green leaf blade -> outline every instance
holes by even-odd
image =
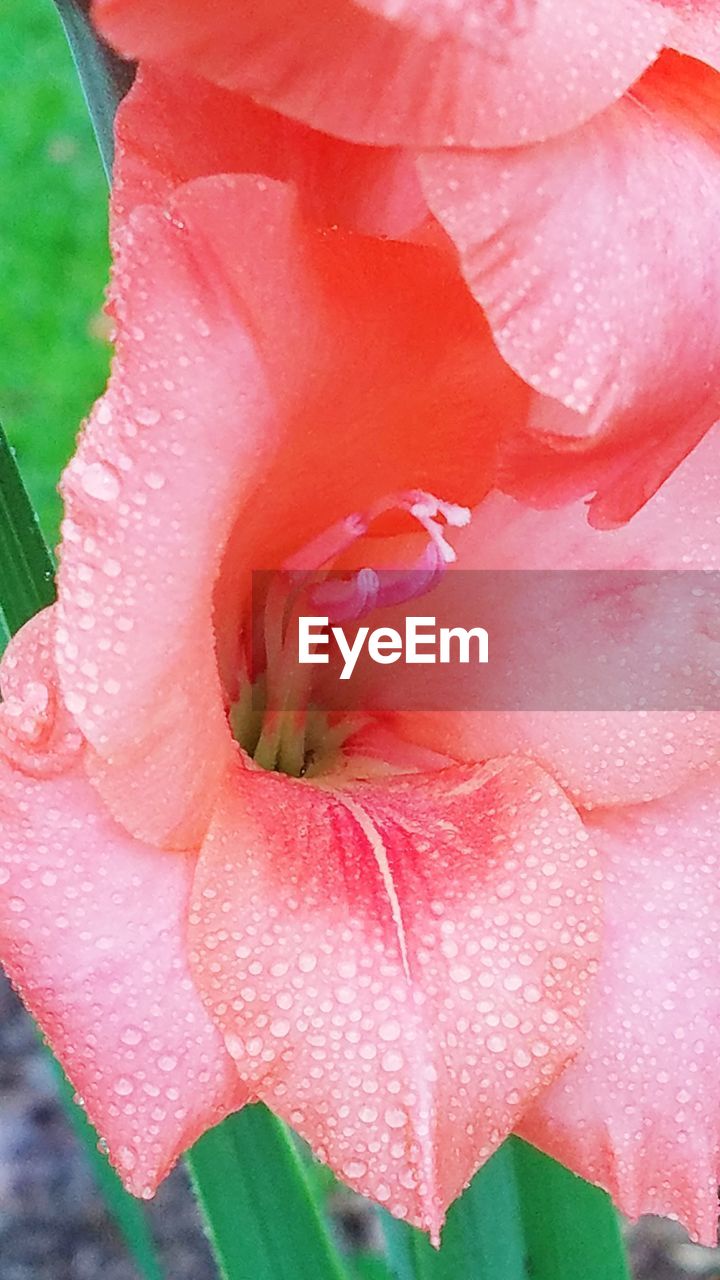
[[[261,1104],[254,1104],[231,1116],[197,1141],[187,1158],[193,1184],[204,1211],[212,1243],[224,1280],[346,1280],[346,1273],[326,1227],[298,1153],[284,1126]]]
[[[106,176],[111,179],[114,154],[114,117],[120,102],[132,83],[135,67],[121,59],[99,38],[90,21],[88,11],[89,5],[78,0],[54,0],[72,54],[88,108]]]
[[[576,1280],[581,1275],[583,1280],[630,1280],[617,1214],[608,1194],[580,1178],[530,1145],[518,1139],[511,1139],[517,1180],[523,1196],[523,1220],[527,1252],[532,1264],[532,1280]]]
[[[510,1137],[476,1176],[467,1190],[449,1211],[440,1249],[435,1251],[423,1234],[383,1213],[382,1220],[390,1261],[396,1280],[628,1280],[628,1271],[617,1215],[608,1196],[521,1140]]]
[[[530,1280],[526,1266],[521,1206],[512,1150],[506,1142],[478,1173],[465,1193],[450,1208],[439,1251],[434,1249],[425,1235],[383,1212],[382,1219],[391,1264],[398,1280],[483,1280]]]
[[[54,565],[23,482],[12,450],[0,425],[0,607],[7,634],[12,635],[31,617],[54,600]]]

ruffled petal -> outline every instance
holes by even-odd
[[[643,570],[719,570],[720,562],[718,531],[719,435],[715,428],[631,522],[616,531],[599,532],[587,525],[582,504],[539,512],[501,494],[490,495],[474,512],[470,526],[455,536],[458,570],[562,570],[557,583],[557,633],[563,641],[557,650],[545,648],[539,657],[533,614],[523,614],[523,597],[507,642],[514,647],[527,638],[529,664],[539,663],[562,688],[562,671],[582,668],[585,638],[589,647],[597,638],[619,670],[626,669],[634,653],[637,689],[647,654],[657,637],[657,603],[649,611],[643,607]],[[720,636],[712,607],[712,585],[706,599],[688,588],[683,624],[687,655],[707,674],[707,710],[685,707],[686,661],[672,673],[677,691],[677,709],[643,711],[532,710],[484,711],[405,712],[392,717],[397,732],[457,760],[475,761],[513,752],[535,758],[581,806],[632,804],[666,795],[720,760],[720,712],[711,709],[715,703]],[[457,620],[459,604],[450,571],[445,583],[424,603],[440,617]],[[615,599],[596,599],[584,575],[573,570],[618,570]],[[393,669],[392,685],[384,678],[389,708],[403,706],[400,681],[419,678],[399,666]],[[468,668],[458,668],[466,705],[473,706]],[[493,643],[503,644],[489,620]],[[448,705],[462,706],[459,696]],[[544,613],[549,620],[551,599]]]
[[[0,756],[7,762],[29,776],[41,778],[65,772],[72,765],[83,750],[84,742],[59,693],[53,660],[55,621],[55,609],[49,608],[34,616],[10,642],[3,656],[0,671],[2,678],[2,700],[0,704]]]
[[[701,1242],[714,1246],[717,1236],[720,1143],[717,1072],[720,1039],[720,857],[717,835],[720,813],[718,775],[705,785],[684,791],[659,804],[600,817],[590,827],[600,851],[605,889],[603,958],[587,1015],[588,1041],[575,1061],[524,1119],[518,1132],[584,1177],[607,1188],[624,1213],[632,1217],[649,1212],[678,1217]]]
[[[188,856],[162,853],[134,842],[108,817],[83,772],[81,747],[70,760],[67,736],[58,725],[47,742],[48,718],[38,703],[37,689],[45,687],[52,702],[58,702],[48,646],[38,641],[38,629],[47,629],[49,613],[19,634],[2,666],[2,692],[8,692],[8,674],[14,689],[0,707],[0,959],[76,1088],[91,1119],[108,1145],[110,1158],[131,1192],[148,1196],[187,1146],[247,1098],[220,1037],[199,999],[188,968],[184,930],[194,863]],[[16,744],[19,725],[26,755],[21,763],[8,756],[3,744],[8,722]]]
[[[255,173],[294,184],[306,219],[321,226],[338,226],[373,235],[407,236],[429,216],[412,157],[401,150],[353,145],[311,129],[254,103],[250,98],[187,75],[171,73],[157,67],[143,66],[119,109],[115,122],[116,146],[112,198],[114,216],[122,222],[137,203],[165,205],[176,187],[194,178],[223,173]]]
[[[438,1236],[446,1207],[513,1126],[520,1113],[578,1047],[578,1025],[597,952],[598,884],[584,828],[560,790],[531,762],[494,762],[484,769],[463,768],[330,789],[253,769],[238,769],[229,779],[198,865],[190,924],[191,961],[197,983],[247,1086],[294,1126],[348,1183]]]
[[[501,352],[529,383],[573,413],[544,411],[543,425],[516,438],[506,459],[505,488],[545,505],[595,491],[589,518],[599,527],[610,527],[627,519],[650,496],[720,414],[717,331],[720,320],[720,291],[714,209],[720,199],[720,83],[714,71],[668,52],[623,101],[565,139],[502,154],[434,152],[419,161],[427,201],[458,248],[465,278],[489,316]]]
[[[497,354],[484,320],[445,256],[430,249],[308,227],[288,187],[255,177],[202,178],[179,189],[168,212],[138,207],[121,237],[112,292],[119,337],[110,385],[92,415],[61,485],[67,508],[61,549],[58,660],[66,704],[92,746],[88,764],[110,810],[138,837],[178,848],[194,847],[205,830],[217,788],[233,751],[215,644],[238,636],[252,570],[275,565],[333,522],[399,489],[436,487],[447,498],[479,500],[492,483],[498,435],[526,411],[528,391]]]
[[[102,31],[123,54],[152,61],[167,62],[249,95],[300,121],[356,142],[418,146],[461,145],[487,147],[515,145],[565,132],[616,100],[655,59],[673,22],[671,13],[649,0],[538,0],[533,4],[486,5],[469,0],[453,5],[440,0],[405,0],[401,5],[387,0],[256,0],[243,6],[176,0],[170,8],[160,0],[95,0],[94,15]]]

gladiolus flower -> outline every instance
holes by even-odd
[[[255,567],[330,568],[337,563],[427,568],[430,582],[456,557],[457,566],[716,567],[717,439],[711,434],[629,526],[609,534],[590,529],[577,505],[537,513],[493,490],[500,446],[527,421],[537,398],[502,357],[448,250],[413,235],[416,193],[401,155],[364,154],[362,172],[385,174],[371,200],[364,179],[348,190],[336,178],[355,157],[242,101],[248,134],[219,137],[223,175],[200,145],[185,157],[135,149],[132,111],[152,80],[125,107],[115,206],[115,268],[111,302],[117,328],[113,373],[62,481],[65,507],[57,605],[23,629],[3,660],[0,717],[0,955],[42,1025],[133,1191],[150,1192],[180,1152],[205,1128],[249,1099],[262,1099],[292,1124],[349,1184],[438,1236],[446,1207],[508,1133],[517,1130],[607,1187],[626,1209],[676,1212],[703,1240],[712,1238],[717,1118],[705,1068],[717,1056],[717,856],[710,836],[717,787],[715,718],[654,712],[631,726],[624,719],[382,714],[375,722],[314,725],[311,752],[304,708],[248,725],[250,578]],[[267,593],[261,676],[267,684],[283,679],[282,602]],[[387,219],[417,242],[379,238]],[[293,141],[282,160],[274,149],[279,130]],[[678,1122],[687,1140],[670,1154]]]
[[[316,154],[343,138],[349,169],[366,165],[382,183],[376,154],[385,148],[388,192],[396,191],[401,155],[421,185],[429,227],[438,222],[452,242],[465,280],[486,315],[505,359],[540,395],[534,411],[503,444],[502,486],[538,506],[591,494],[590,520],[599,527],[614,528],[640,507],[720,416],[715,335],[720,320],[714,212],[720,194],[718,8],[706,0],[542,0],[530,6],[414,0],[392,5],[375,0],[206,6],[194,0],[167,7],[154,0],[95,0],[94,14],[102,31],[122,52],[181,74],[193,74],[316,131]]]

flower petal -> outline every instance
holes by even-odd
[[[522,1121],[521,1134],[589,1180],[605,1186],[623,1211],[632,1217],[649,1212],[679,1217],[701,1242],[714,1246],[717,1238],[717,1185],[720,1178],[717,1066],[720,1044],[720,859],[717,838],[720,804],[717,773],[706,784],[679,793],[664,802],[597,818],[590,830],[600,849],[605,887],[604,953],[588,1012],[588,1041],[577,1059]]]
[[[32,774],[9,758],[0,744],[0,958],[10,978],[35,1016],[83,1101],[129,1191],[149,1195],[179,1156],[200,1134],[246,1100],[231,1061],[194,988],[187,963],[184,930],[194,863],[188,856],[158,852],[134,842],[108,817],[83,772],[81,751],[62,773],[37,767]],[[33,688],[54,686],[47,647],[45,666],[38,666],[37,626],[34,622],[14,640],[13,657],[3,660],[3,691],[9,664],[20,657],[26,673],[26,705],[32,706]],[[0,708],[0,731],[11,714],[5,701]]]
[[[634,653],[642,664],[655,634],[652,609],[648,630],[642,605],[644,570],[719,570],[720,564],[717,511],[720,436],[716,427],[647,505],[622,529],[600,532],[587,525],[581,503],[547,511],[535,511],[501,494],[492,494],[473,513],[471,524],[455,536],[458,570],[552,570],[558,567],[557,627],[564,644],[557,652],[545,650],[540,659],[551,676],[582,661],[584,636],[589,646],[597,635],[619,669],[625,669]],[[720,712],[682,707],[687,673],[684,665],[672,674],[678,692],[676,709],[607,711],[553,710],[410,712],[392,717],[396,730],[419,744],[466,762],[514,752],[534,758],[582,806],[632,804],[663,796],[720,760]],[[687,657],[706,664],[710,708],[718,663],[718,632],[705,599],[688,587],[683,636],[687,637]],[[618,570],[616,607],[594,596],[585,575],[572,570]],[[453,600],[452,571],[427,603],[428,610],[456,619],[459,605],[442,605],[443,591]],[[518,644],[526,632],[530,661],[537,652],[534,617],[520,614],[509,644]],[[387,695],[401,706],[400,682],[411,675],[399,666]],[[461,668],[467,706],[473,706],[467,668]],[[639,587],[628,570],[641,572]]]
[[[124,220],[135,205],[142,203],[165,205],[174,189],[190,179],[222,173],[255,173],[295,184],[303,211],[309,222],[353,229],[365,234],[407,236],[429,216],[412,158],[408,153],[393,149],[352,145],[301,125],[253,102],[250,98],[187,75],[172,74],[158,67],[142,66],[115,119],[116,147],[112,200],[115,217]]]
[[[55,618],[55,609],[48,608],[33,617],[10,642],[2,658],[0,669],[2,680],[2,700],[0,704],[0,756],[26,774],[38,778],[65,772],[83,750],[83,739],[59,695],[53,661]]]
[[[255,0],[239,9],[231,4],[206,5],[197,0],[176,0],[170,8],[160,0],[95,0],[94,15],[104,34],[127,56],[172,63],[250,96],[315,127],[357,142],[380,144],[506,146],[565,132],[618,98],[657,56],[673,18],[660,4],[642,0],[538,0],[533,4],[486,5],[470,0],[455,5],[440,0],[333,0]]]
[[[547,409],[545,428],[519,436],[507,461],[506,488],[545,504],[595,490],[590,519],[602,528],[625,521],[650,496],[720,414],[716,329],[720,320],[720,293],[714,209],[720,199],[720,83],[714,71],[668,52],[623,101],[565,139],[501,154],[435,152],[418,161],[428,203],[457,246],[467,282],[489,316],[501,352],[527,381],[574,412],[569,421]]]
[[[681,52],[706,62],[717,70],[720,70],[720,20],[716,0],[664,0],[675,13],[676,20],[673,25],[670,41],[671,46]]]
[[[202,835],[233,746],[217,667],[216,640],[238,635],[252,570],[275,565],[333,522],[397,490],[434,485],[449,499],[480,498],[492,484],[498,434],[526,410],[528,391],[500,359],[481,315],[445,255],[426,248],[312,228],[302,221],[290,188],[266,179],[217,176],[181,186],[167,212],[144,207],[135,210],[120,241],[113,294],[119,337],[110,385],[95,409],[62,483],[67,512],[61,549],[58,661],[66,703],[93,749],[89,766],[110,810],[138,837],[180,848],[194,847]]]
[[[360,784],[333,791],[250,768],[231,775],[198,865],[190,924],[191,959],[196,981],[247,1086],[299,1131],[346,1181],[437,1236],[446,1207],[513,1126],[518,1115],[578,1046],[578,1025],[597,950],[598,889],[591,851],[576,813],[547,776],[529,762],[495,762],[484,769],[462,768]]]

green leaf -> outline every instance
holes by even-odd
[[[617,1214],[608,1195],[519,1139],[511,1139],[518,1185],[521,1190],[525,1239],[533,1280],[576,1280],[581,1275],[583,1280],[628,1280],[628,1267]]]
[[[477,1175],[466,1192],[450,1209],[439,1250],[435,1251],[423,1234],[383,1212],[382,1219],[390,1263],[396,1280],[609,1280],[628,1280],[627,1266],[616,1213],[607,1195],[517,1138],[509,1138]]]
[[[41,532],[31,503],[21,477],[11,448],[0,425],[0,609],[7,634],[12,636],[30,617],[54,600],[53,561]]]
[[[382,1258],[374,1254],[364,1253],[351,1256],[350,1264],[353,1275],[353,1280],[394,1280],[393,1274],[389,1271],[387,1262]]]
[[[346,1280],[346,1274],[323,1219],[300,1156],[284,1125],[260,1103],[243,1108],[200,1138],[187,1157],[192,1180],[204,1212],[209,1234],[224,1280]]]
[[[397,1280],[477,1280],[530,1280],[525,1260],[525,1245],[520,1197],[512,1148],[506,1142],[478,1173],[464,1195],[450,1207],[439,1250],[434,1249],[424,1234],[383,1212],[382,1221],[391,1265]],[[532,1280],[547,1280],[540,1275]]]
[[[110,181],[114,154],[114,119],[117,107],[132,83],[135,67],[121,59],[100,39],[90,21],[88,13],[88,4],[78,0],[54,0],[75,62],[92,122],[106,175]]]

